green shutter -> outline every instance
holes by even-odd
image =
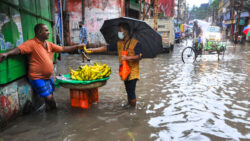
[[[35,36],[34,32],[34,28],[37,23],[43,23],[47,25],[51,34],[50,33],[49,40],[51,42],[53,42],[52,37],[52,32],[50,5],[50,0],[0,0],[0,22],[5,23],[0,26],[1,31],[0,36],[0,53],[8,51],[4,47],[2,43],[6,43],[8,42],[14,47],[20,43],[21,39],[23,39],[23,42],[33,38]],[[5,84],[21,77],[27,74],[27,61],[25,56],[12,56],[0,63],[0,84]]]

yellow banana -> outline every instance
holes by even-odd
[[[101,65],[101,63],[96,63],[96,62],[91,66],[87,65],[87,64],[83,66],[79,66],[79,68],[75,70],[71,69],[73,68],[69,68],[70,70],[70,75],[72,79],[77,80],[83,81],[99,79],[106,77],[108,77],[111,73],[111,68],[106,64]]]
[[[108,77],[111,73],[111,71],[110,71],[103,77]]]
[[[77,78],[75,79],[82,81],[83,80],[79,75],[75,77]]]
[[[94,80],[98,78],[98,75],[95,75],[92,79]]]
[[[89,50],[87,50],[86,45],[83,46],[84,52],[88,53],[86,54],[91,54],[93,52]]]
[[[76,77],[74,75],[70,75],[73,80],[76,80]]]
[[[110,75],[106,75],[110,72],[112,71],[110,70],[112,69],[109,68],[105,69],[105,70],[102,74],[102,76],[106,77]]]
[[[69,68],[71,73],[73,74],[77,74],[79,73],[71,68]]]
[[[106,69],[102,74],[102,76],[106,75],[108,73],[108,69]]]

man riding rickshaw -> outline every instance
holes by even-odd
[[[192,36],[194,40],[193,41],[194,47],[196,51],[197,49],[198,53],[198,54],[202,54],[202,49],[203,47],[202,40],[201,36],[202,38],[202,28],[199,26],[197,21],[194,21],[193,32]]]

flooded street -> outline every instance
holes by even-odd
[[[32,140],[39,141],[146,141],[150,140],[165,141],[173,140],[178,141],[206,141],[213,140],[217,141],[228,140],[250,140],[250,99],[249,95],[250,87],[250,50],[249,46],[245,45],[234,49],[228,42],[228,47],[224,59],[218,62],[216,55],[205,55],[200,58],[193,64],[183,64],[181,60],[181,52],[184,48],[185,42],[175,46],[174,51],[168,54],[161,54],[153,59],[143,59],[140,64],[141,78],[138,82],[136,92],[138,103],[136,109],[126,109],[122,107],[127,103],[127,98],[124,86],[118,75],[118,63],[117,56],[99,55],[89,55],[92,59],[91,63],[99,62],[108,64],[112,69],[111,77],[106,85],[99,89],[99,103],[92,105],[90,109],[86,110],[71,108],[69,90],[61,87],[56,89],[55,96],[58,108],[58,111],[54,113],[47,113],[43,110],[24,116],[18,118],[9,124],[8,128],[0,133],[0,141],[28,141]],[[62,61],[57,64],[57,72],[61,74],[67,74],[69,71],[69,67],[76,68],[80,65],[84,65],[79,55],[64,55]]]

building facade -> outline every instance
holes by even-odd
[[[225,32],[225,35],[228,37],[232,37],[232,35],[236,32],[245,39],[246,39],[246,36],[243,34],[242,33],[243,28],[249,24],[250,10],[250,1],[248,0],[237,0],[239,1],[231,0],[220,0],[219,10],[218,12],[220,24]]]
[[[64,18],[64,23],[63,23],[65,31],[64,32],[65,36],[66,44],[76,44],[80,43],[79,36],[80,31],[79,27],[79,23],[80,21],[84,21],[84,25],[86,26],[88,37],[88,45],[91,46],[100,46],[105,44],[105,41],[100,31],[100,29],[105,20],[115,18],[117,18],[121,16],[125,16],[125,0],[104,0],[106,1],[100,0],[71,0],[64,3],[66,4],[62,6],[63,10]],[[59,16],[59,9],[60,5],[58,4],[58,0],[55,0],[56,11],[56,15],[55,16],[57,20]]]
[[[187,19],[186,14],[187,16],[186,5],[186,0],[175,0],[175,5],[174,10],[175,10],[174,14],[175,12],[174,18],[175,20],[175,24],[179,25],[185,23]]]

